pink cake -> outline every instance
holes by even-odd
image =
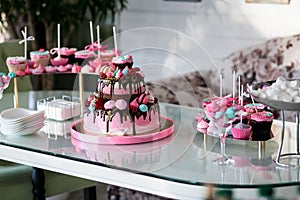
[[[158,100],[149,92],[145,90],[144,77],[138,67],[132,67],[133,63],[132,57],[128,55],[129,56],[121,56],[114,60],[113,65],[109,66],[103,66],[99,75],[100,77],[98,81],[97,90],[86,100],[85,105],[87,109],[84,115],[83,124],[83,129],[90,134],[121,135],[130,135],[145,134],[158,131],[160,130],[160,117]]]

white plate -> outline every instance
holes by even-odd
[[[35,133],[41,129],[44,125],[44,123],[40,123],[42,124],[29,128],[19,131],[14,131],[3,129],[3,126],[0,127],[0,130],[2,134],[7,135],[12,135],[16,136],[27,135]]]
[[[0,116],[1,124],[2,122],[11,123],[15,123],[22,122],[28,120],[30,120],[30,118],[42,116],[44,115],[44,111],[40,111],[32,110],[24,108],[9,108],[11,109],[7,109],[1,112]]]
[[[0,124],[4,124],[2,125],[6,128],[12,128],[23,127],[30,126],[34,124],[41,123],[39,122],[43,122],[45,121],[45,117],[43,116],[38,118],[33,118],[30,120],[19,123],[9,123],[1,121],[0,121],[1,123]]]
[[[21,131],[27,129],[37,127],[35,126],[40,126],[42,123],[44,126],[44,121],[39,121],[31,124],[29,124],[25,126],[2,126],[2,130],[9,131],[16,131],[14,132]]]

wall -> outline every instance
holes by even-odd
[[[247,3],[243,0],[203,0],[199,3],[183,2],[174,2],[159,0],[129,0],[128,9],[121,14],[120,21],[120,29],[122,33],[119,38],[120,42],[119,46],[124,53],[130,53],[135,55],[135,63],[143,66],[149,80],[160,78],[168,72],[170,76],[195,70],[204,72],[213,67],[218,67],[220,61],[231,53],[239,49],[264,42],[268,39],[281,36],[286,36],[300,33],[300,1],[295,0],[291,0],[290,4],[285,5],[275,4],[257,4]],[[165,74],[163,75],[153,75],[149,69],[150,64],[157,74]],[[150,28],[144,27],[159,27],[164,29]]]

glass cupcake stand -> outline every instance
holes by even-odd
[[[273,158],[274,162],[278,165],[284,167],[299,167],[300,165],[300,154],[299,133],[299,121],[300,103],[285,102],[281,101],[273,100],[265,98],[261,98],[251,93],[251,90],[247,90],[252,96],[255,100],[268,106],[273,108],[278,109],[281,111],[281,121],[282,127],[281,136],[277,153],[276,157]],[[296,134],[296,151],[294,152],[290,152],[282,153],[283,145],[284,143],[286,122],[285,121],[285,111],[291,111],[296,113],[295,116],[295,120],[296,128],[295,126]],[[257,90],[256,89],[271,85],[275,82],[274,81],[270,81],[266,82],[262,82],[257,84],[253,86],[253,89]],[[296,164],[293,164],[292,162],[288,162],[294,159],[296,159]],[[283,162],[284,160],[289,161],[287,162]]]

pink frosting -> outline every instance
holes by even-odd
[[[41,66],[39,66],[36,68],[32,70],[32,74],[40,74],[44,73],[45,69],[45,67],[44,67],[40,65]]]
[[[32,73],[29,67],[30,66],[27,66],[24,71],[26,75],[30,75]]]
[[[96,55],[96,54],[87,50],[80,50],[82,51],[77,51],[75,54],[75,58],[85,59],[91,57],[95,57]]]
[[[58,58],[50,59],[52,65],[54,66],[58,66],[67,64],[68,60],[68,58],[62,58],[56,57]]]
[[[57,72],[56,71],[56,67],[52,66],[46,66],[45,68],[46,72],[51,73]]]
[[[256,121],[259,122],[265,121],[269,122],[273,120],[274,118],[274,117],[273,113],[265,111],[261,111],[263,112],[254,113],[251,115],[251,119]]]
[[[81,67],[77,65],[74,64],[71,70],[72,73],[79,73],[81,71]]]
[[[256,112],[255,108],[259,111],[265,110],[264,109],[265,107],[266,106],[260,103],[254,103],[256,104],[250,103],[252,104],[246,104],[244,107],[247,113],[248,112],[252,113]]]
[[[249,139],[251,132],[252,127],[250,125],[244,124],[238,123],[240,124],[238,124],[231,128],[231,131],[234,138],[239,139]]]
[[[69,56],[73,54],[78,50],[75,48],[61,47],[59,51],[60,51],[60,55]]]
[[[19,77],[25,76],[27,74],[23,71],[21,70],[17,70],[19,71],[16,71],[16,75]]]
[[[10,65],[12,65],[25,64],[26,62],[26,61],[25,57],[21,57],[15,56],[17,57],[9,57],[6,59],[6,63]]]
[[[69,70],[65,67],[61,65],[57,68],[57,71],[61,72],[65,72]]]
[[[150,111],[151,112],[147,114],[152,116],[150,121],[148,117],[145,120],[142,116],[138,119],[136,118],[134,119],[135,123],[136,133],[139,134],[143,134],[150,131],[159,130],[160,127],[159,116],[158,112]],[[100,115],[96,116],[95,123],[94,122],[94,116],[91,112],[89,115],[84,114],[84,119],[83,126],[84,130],[90,133],[97,134],[97,135],[102,134],[106,134],[106,131],[107,121],[102,119]],[[110,134],[120,134],[120,133],[128,135],[132,135],[133,133],[131,120],[129,116],[127,118],[123,119],[123,123],[120,123],[121,119],[121,116],[117,112],[109,123],[109,128]]]
[[[46,59],[50,58],[49,51],[45,51],[42,49],[38,51],[34,51],[30,52],[30,55],[31,59],[35,60],[36,59],[43,59],[48,58]]]

